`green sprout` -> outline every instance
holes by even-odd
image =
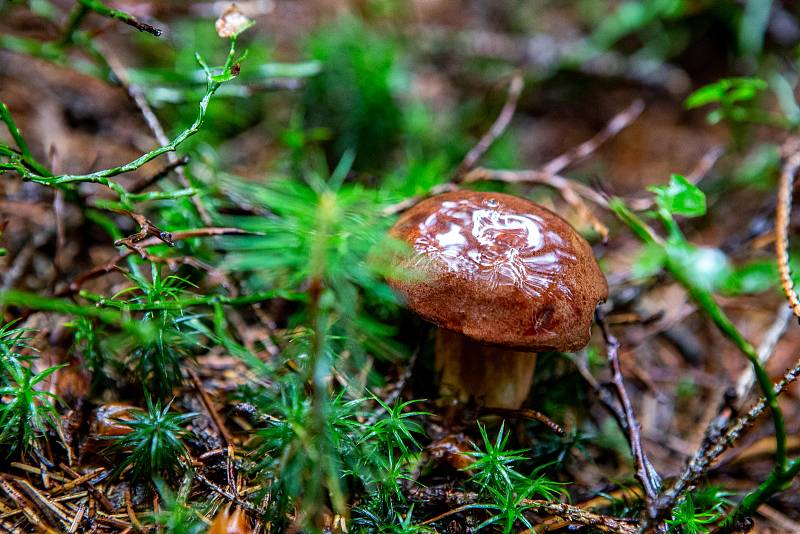
[[[18,449],[26,451],[37,447],[37,441],[50,430],[59,433],[59,415],[54,405],[61,400],[52,393],[36,388],[47,378],[65,365],[50,367],[38,373],[34,373],[28,365],[23,365],[12,359],[5,359],[1,361],[4,385],[0,388],[0,397],[3,397],[3,402],[0,406],[0,443],[10,446],[10,453]]]
[[[187,469],[190,462],[189,451],[183,440],[191,433],[183,427],[197,415],[194,413],[180,414],[170,413],[171,402],[162,407],[160,400],[154,403],[149,396],[145,396],[147,411],[131,411],[132,420],[120,420],[119,423],[132,429],[129,433],[105,438],[114,441],[111,451],[125,451],[125,457],[113,474],[120,475],[128,466],[132,466],[132,475],[135,480],[150,480],[155,476],[174,475]]]

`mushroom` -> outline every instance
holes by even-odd
[[[537,352],[552,350],[574,352],[588,344],[595,307],[607,298],[608,286],[589,245],[570,224],[554,213],[528,200],[501,193],[460,191],[438,195],[424,200],[403,214],[390,231],[391,236],[410,245],[416,253],[398,260],[400,272],[418,272],[422,276],[394,277],[387,281],[404,299],[409,308],[438,327],[435,347],[437,372],[440,378],[440,394],[464,401],[472,399],[490,407],[519,408],[528,395],[533,377]]]

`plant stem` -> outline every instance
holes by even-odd
[[[49,170],[35,159],[30,150],[21,132],[14,121],[6,104],[0,101],[0,120],[5,123],[15,143],[21,152],[22,160],[26,165],[38,173],[45,176],[52,176]]]
[[[162,34],[162,30],[151,25],[142,22],[132,15],[120,10],[111,8],[98,0],[78,0],[81,5],[105,17],[116,19],[135,28],[140,31],[150,33],[157,37]]]
[[[800,458],[795,458],[781,471],[776,468],[772,470],[767,479],[763,482],[757,488],[746,495],[734,512],[733,517],[746,517],[752,515],[760,505],[777,492],[787,489],[793,478],[800,473]]]
[[[766,370],[760,361],[756,349],[744,337],[730,320],[714,299],[710,291],[697,286],[687,275],[682,265],[674,261],[668,253],[666,245],[645,222],[629,209],[621,199],[614,198],[608,204],[621,220],[628,225],[643,242],[659,246],[665,251],[665,268],[678,283],[685,288],[694,301],[714,323],[717,327],[739,350],[750,361],[757,381],[772,415],[776,441],[775,464],[767,479],[752,492],[746,496],[734,513],[734,517],[742,517],[754,511],[757,506],[774,493],[778,491],[800,471],[800,458],[788,463],[786,444],[787,438],[784,416],[779,404],[775,387]],[[683,239],[671,215],[667,214],[667,227],[673,237]],[[657,508],[655,518],[660,517],[664,510]],[[644,528],[650,527],[645,523]]]

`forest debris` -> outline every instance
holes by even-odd
[[[221,38],[231,38],[236,36],[254,24],[239,8],[235,3],[231,3],[216,22],[215,26],[217,33]]]
[[[612,373],[612,383],[626,423],[626,428],[622,428],[628,438],[636,469],[636,476],[644,489],[649,517],[655,517],[657,509],[656,502],[661,486],[661,479],[653,466],[650,462],[642,445],[640,427],[635,415],[630,399],[625,388],[618,353],[621,344],[611,333],[602,313],[598,311],[597,316],[597,323],[600,327],[606,346],[607,357]]]
[[[776,204],[775,225],[775,235],[776,253],[782,288],[794,315],[800,319],[800,298],[795,290],[791,272],[789,249],[789,238],[788,233],[792,207],[792,193],[795,177],[800,167],[800,138],[790,138],[784,145],[782,150],[787,156],[781,171],[778,189],[778,199]]]
[[[425,450],[432,460],[439,463],[443,462],[457,470],[467,470],[475,461],[473,457],[467,454],[473,450],[468,446],[468,439],[462,434],[449,434],[443,438],[435,441],[428,445]]]
[[[214,520],[207,531],[207,534],[249,534],[252,532],[246,515],[239,507],[234,507],[233,512],[231,512],[229,504],[216,515]]]
[[[80,275],[75,279],[66,287],[56,293],[56,295],[63,295],[78,292],[83,284],[92,279],[103,275],[115,270],[120,270],[118,265],[136,251],[141,253],[145,248],[160,244],[164,241],[158,236],[140,241],[136,247],[129,247],[129,250],[112,258],[105,264],[93,268]],[[196,237],[207,237],[225,235],[254,235],[254,232],[250,232],[238,228],[218,227],[210,227],[206,228],[190,229],[169,234],[173,242]]]
[[[121,211],[131,217],[140,226],[140,231],[122,239],[116,240],[114,246],[125,246],[138,253],[145,259],[147,255],[146,252],[137,244],[149,237],[153,237],[166,244],[171,247],[176,246],[171,233],[162,230],[144,216],[136,213]]]
[[[226,445],[230,445],[234,440],[216,410],[197,373],[192,368],[187,368],[187,372],[194,386],[198,393],[202,403],[212,422],[217,431],[224,441]]]
[[[455,172],[453,181],[457,182],[461,181],[466,173],[475,165],[491,146],[503,133],[510,123],[516,110],[517,104],[522,91],[524,87],[524,81],[522,75],[518,72],[513,75],[509,86],[507,99],[499,114],[489,129],[465,156]]]

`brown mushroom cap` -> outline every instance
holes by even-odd
[[[389,232],[392,236],[411,245],[417,255],[401,260],[401,269],[416,269],[423,274],[418,278],[389,280],[390,285],[404,297],[408,306],[425,319],[440,327],[463,334],[482,343],[532,351],[556,350],[576,351],[588,344],[595,307],[607,298],[608,286],[589,245],[570,224],[554,213],[528,200],[504,194],[462,191],[447,193],[426,199],[403,214]]]

